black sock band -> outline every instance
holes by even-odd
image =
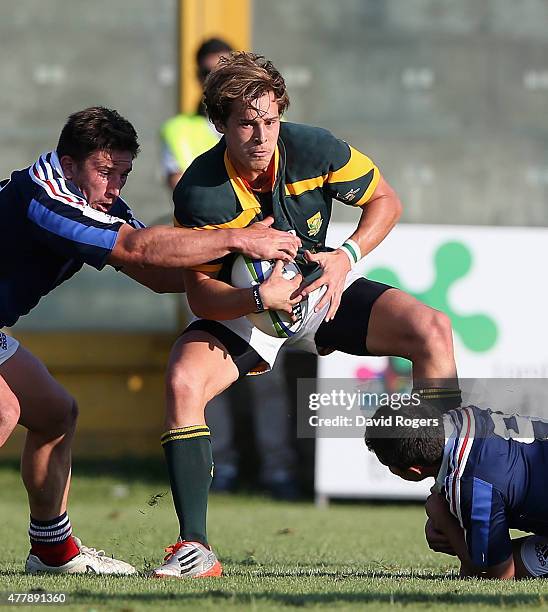
[[[207,535],[206,526],[208,494],[212,478],[213,464],[209,428],[204,425],[198,425],[169,430],[162,435],[161,439],[167,463],[173,499],[180,526],[180,535],[183,540],[200,542],[207,546]]]
[[[421,402],[429,405],[443,413],[460,407],[462,402],[461,392],[459,388],[443,388],[430,387],[426,388],[416,388],[412,391],[419,394]]]

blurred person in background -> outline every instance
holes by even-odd
[[[246,404],[246,414],[251,413],[257,453],[260,461],[259,482],[274,498],[289,500],[299,498],[300,490],[296,477],[296,452],[290,429],[288,390],[282,366],[267,376],[255,377],[251,380],[242,380],[240,384],[248,387],[249,400]],[[203,101],[200,100],[195,114],[179,114],[167,120],[161,129],[163,171],[168,187],[172,191],[194,159],[215,145],[222,136],[207,118]],[[237,431],[234,408],[231,404],[234,398],[226,391],[211,400],[207,408],[207,421],[212,434],[212,448],[215,464],[214,475],[211,490],[218,492],[232,492],[238,487],[240,457],[235,442]],[[230,54],[234,50],[227,42],[219,38],[208,38],[200,45],[196,54],[196,74],[202,88],[207,77],[221,58]]]
[[[321,128],[279,121],[290,102],[283,77],[269,60],[256,54],[239,52],[221,59],[205,83],[204,98],[208,114],[224,137],[216,146],[195,160],[179,182],[174,193],[176,223],[201,233],[229,226],[242,227],[273,214],[277,228],[295,232],[303,244],[296,259],[302,273],[294,278],[295,292],[282,307],[272,297],[272,286],[281,275],[282,265],[279,261],[267,281],[253,286],[252,301],[247,290],[235,288],[227,282],[234,258],[220,258],[184,271],[189,304],[199,319],[190,324],[173,346],[167,373],[166,431],[162,439],[180,531],[163,564],[152,572],[156,577],[187,577],[220,575],[223,568],[208,543],[206,526],[208,493],[213,471],[210,435],[204,416],[205,406],[214,397],[248,373],[272,368],[283,345],[321,355],[337,350],[354,355],[400,355],[412,360],[416,392],[438,403],[442,410],[461,405],[449,318],[398,289],[366,279],[353,266],[378,245],[393,228],[401,212],[400,200],[370,158]],[[255,328],[246,315],[278,309],[288,313],[305,297],[308,302],[299,330],[288,338],[270,336]],[[361,216],[354,233],[336,250],[325,247],[333,199],[361,208]]]
[[[458,557],[461,563],[460,576],[467,577],[507,579],[533,577],[548,577],[548,501],[545,466],[548,462],[548,422],[539,418],[498,412],[473,406],[463,407],[441,415],[434,409],[429,410],[424,407],[403,407],[396,411],[389,406],[378,409],[365,434],[366,445],[393,474],[407,481],[418,482],[430,477],[436,479],[425,505],[428,518],[425,528],[427,542],[432,550]],[[509,529],[518,529],[535,535],[511,539]]]
[[[169,188],[172,192],[184,172],[196,157],[209,149],[217,143],[221,136],[206,116],[201,99],[195,113],[181,113],[167,120],[161,128],[162,152],[162,161],[163,171]],[[230,53],[233,49],[228,43],[219,38],[211,38],[204,41],[200,46],[196,54],[196,74],[202,88],[207,77],[222,56]]]
[[[115,111],[101,107],[92,107],[71,115],[62,130],[56,148],[41,155],[30,167],[13,172],[10,178],[0,182],[0,227],[4,229],[0,249],[0,328],[12,326],[47,294],[88,264],[101,271],[107,263],[156,292],[185,291],[181,268],[240,250],[254,257],[294,258],[299,241],[287,233],[267,228],[269,221],[246,230],[233,229],[199,235],[192,231],[166,226],[144,228],[120,196],[139,150],[137,135],[133,126]],[[73,538],[71,524],[66,510],[71,470],[71,444],[77,420],[77,403],[49,373],[43,363],[10,336],[0,331],[0,447],[18,422],[28,430],[21,463],[22,478],[28,493],[31,518],[29,531],[31,550],[26,563],[26,572],[121,574],[135,573],[135,569],[127,563],[113,559]]]

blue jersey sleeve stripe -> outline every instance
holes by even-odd
[[[479,566],[485,566],[489,565],[488,553],[489,549],[489,544],[490,526],[492,507],[492,497],[493,491],[492,485],[474,476],[473,482],[471,517],[471,532],[469,540],[471,543],[471,555],[473,563]]]
[[[142,222],[139,220],[135,218],[132,218],[129,222],[130,225],[136,229],[142,229],[146,228],[146,225]]]
[[[28,210],[28,216],[34,223],[60,237],[82,244],[93,246],[111,251],[113,248],[117,238],[118,232],[113,230],[103,229],[85,225],[58,214],[49,209],[33,198]]]

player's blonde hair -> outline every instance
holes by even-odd
[[[289,98],[283,77],[270,61],[263,56],[246,52],[234,52],[227,56],[221,57],[217,65],[207,78],[204,87],[204,103],[208,116],[213,123],[225,124],[230,114],[233,101],[239,100],[255,109],[253,102],[269,91],[273,92],[278,106],[280,117],[289,105]]]

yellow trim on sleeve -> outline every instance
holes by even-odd
[[[326,180],[329,175],[322,175],[316,177],[295,182],[296,183],[286,184],[285,189],[285,194],[288,195],[298,196],[307,191],[315,189],[318,187],[322,187]]]
[[[247,227],[250,223],[260,211],[260,207],[257,201],[257,208],[253,209],[246,209],[236,217],[230,221],[219,224],[208,225],[192,228],[198,230],[202,230],[225,229],[234,228],[238,229]]]
[[[380,174],[378,169],[374,166],[374,172],[373,177],[370,184],[367,189],[363,195],[353,206],[361,206],[367,203],[371,197],[377,186],[379,182],[380,178]]]
[[[260,211],[260,207],[256,210],[250,210],[252,209],[245,210],[236,217],[230,221],[218,224],[213,224],[202,226],[197,226],[187,229],[191,229],[197,231],[205,230],[228,229],[233,228],[238,229],[247,227],[250,223]],[[177,224],[177,227],[185,227],[178,224]]]
[[[323,186],[326,181],[331,184],[354,181],[364,176],[372,170],[375,172],[372,180],[366,191],[356,205],[361,205],[368,201],[379,181],[379,172],[372,160],[362,153],[349,145],[350,153],[350,157],[347,163],[341,168],[328,174],[302,180],[294,183],[286,184],[285,189],[285,195],[298,196],[306,192]]]
[[[370,158],[349,145],[350,151],[350,157],[348,161],[343,167],[338,170],[330,172],[328,176],[328,182],[331,183],[348,182],[356,180],[362,177],[376,167]]]

